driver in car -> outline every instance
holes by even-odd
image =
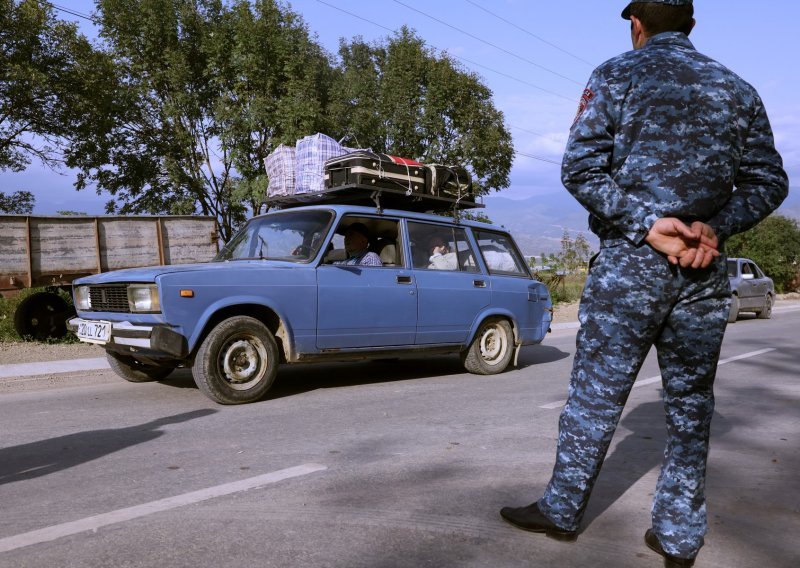
[[[383,264],[378,254],[374,252],[369,251],[370,235],[369,231],[364,224],[357,222],[350,225],[344,234],[344,242],[347,258],[343,260],[335,261],[334,264],[343,265],[382,266]]]

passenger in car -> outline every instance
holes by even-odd
[[[519,270],[512,256],[508,251],[502,250],[494,245],[482,246],[481,250],[487,265],[490,271],[498,271],[515,272]]]
[[[362,223],[356,222],[349,226],[344,234],[344,241],[347,258],[343,260],[336,261],[332,264],[341,265],[382,266],[383,264],[378,254],[374,252],[369,251],[370,238],[370,233],[366,226]]]
[[[440,235],[432,235],[428,241],[428,246],[430,254],[428,268],[440,270],[458,270],[458,261],[456,253],[450,250],[449,246]]]

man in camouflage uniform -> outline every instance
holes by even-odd
[[[500,515],[517,527],[566,540],[575,540],[586,505],[634,380],[652,344],[656,346],[662,377],[668,439],[652,510],[652,527],[645,535],[646,544],[664,557],[667,566],[692,566],[707,528],[704,488],[710,423],[714,407],[713,383],[729,309],[730,295],[725,256],[717,250],[727,237],[752,227],[780,205],[789,189],[763,104],[754,88],[720,64],[696,51],[687,36],[694,25],[692,0],[632,1],[621,15],[630,21],[634,50],[607,61],[593,72],[582,98],[563,160],[562,177],[565,187],[590,213],[590,227],[600,237],[601,247],[591,266],[579,309],[580,325],[568,399],[560,418],[557,457],[553,475],[540,501],[526,507],[504,508]]]

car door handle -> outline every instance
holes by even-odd
[[[396,278],[396,282],[399,284],[411,284],[412,282],[412,277],[410,276],[406,276],[398,275]]]
[[[474,287],[481,288],[485,288],[486,286],[486,282],[483,280],[474,280],[473,283]]]

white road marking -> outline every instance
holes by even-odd
[[[776,350],[773,348],[766,348],[732,357],[720,360],[718,366],[743,359],[754,357],[766,353]],[[635,388],[661,382],[661,376],[660,374],[656,376],[644,379],[637,380],[633,386]],[[547,409],[553,409],[562,408],[565,404],[567,400],[562,400],[542,405],[538,408]]]
[[[287,479],[301,476],[327,469],[327,466],[311,463],[285,469],[237,481],[150,502],[90,517],[0,539],[0,553],[9,551],[32,545],[55,540],[64,537],[118,523],[123,522],[214,498],[252,489]]]

